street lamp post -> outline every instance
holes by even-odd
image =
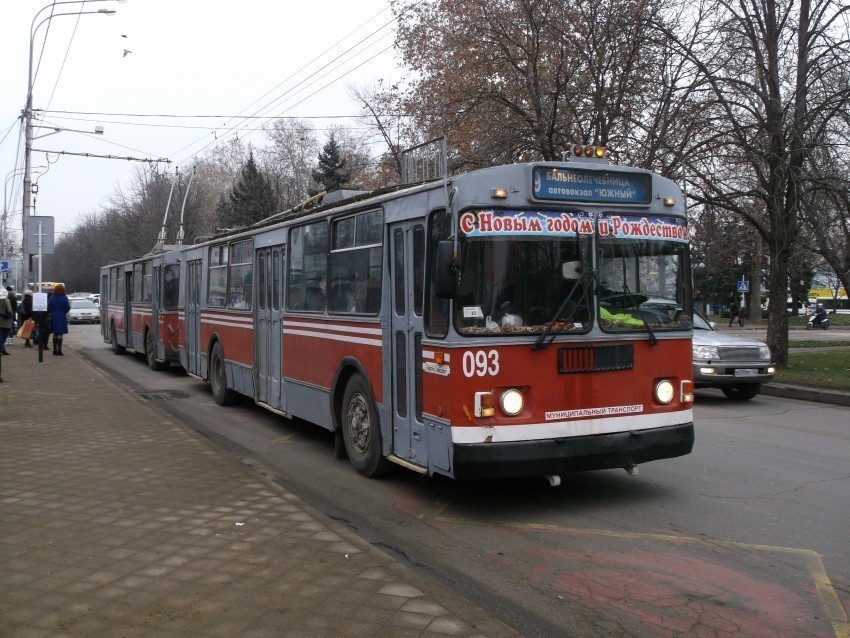
[[[37,22],[40,15],[48,9],[52,9],[59,5],[110,1],[112,0],[65,0],[47,5],[37,12],[31,25],[30,36],[27,99],[24,113],[25,127],[25,149],[22,212],[22,228],[23,232],[22,251],[23,260],[22,273],[25,287],[29,284],[29,254],[27,245],[28,237],[28,224],[31,207],[31,191],[32,187],[31,160],[34,127],[32,123],[33,113],[33,55],[35,34],[40,26],[56,17],[67,16],[77,16],[91,14],[113,15],[117,12],[113,10],[102,9],[94,11],[82,11],[67,13],[52,14]]]

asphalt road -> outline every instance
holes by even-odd
[[[113,355],[93,326],[74,326],[66,342],[82,348],[85,356],[130,387],[376,545],[445,582],[527,636],[676,636],[683,635],[812,636],[848,636],[850,600],[850,526],[846,525],[850,499],[850,422],[848,408],[762,396],[748,402],[730,402],[714,390],[699,391],[696,406],[697,442],[693,453],[686,457],[646,464],[636,478],[618,470],[569,475],[558,489],[541,479],[464,483],[400,472],[384,480],[367,480],[334,456],[331,436],[320,428],[274,415],[247,402],[227,409],[216,406],[206,385],[176,370],[152,373],[140,357]]]

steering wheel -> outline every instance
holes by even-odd
[[[617,308],[637,307],[648,300],[648,296],[641,293],[615,293],[602,300],[602,302]]]

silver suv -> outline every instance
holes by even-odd
[[[716,331],[713,323],[708,322],[703,316],[695,312],[693,318],[693,372],[695,388],[717,387],[731,400],[750,400],[760,392],[761,384],[771,381],[775,374],[775,367],[772,362],[769,348],[764,342],[754,339],[729,335]]]

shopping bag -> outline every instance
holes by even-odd
[[[30,338],[35,325],[35,322],[31,319],[27,319],[22,325],[18,331],[17,336],[23,339],[28,339]]]

